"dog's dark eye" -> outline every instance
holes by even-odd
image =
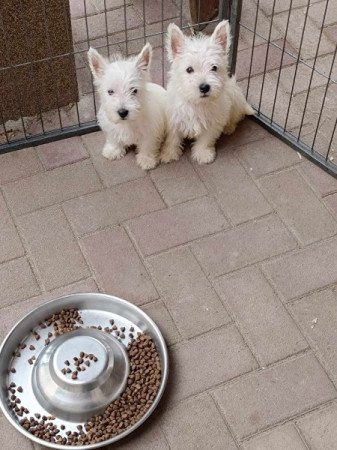
[[[108,94],[110,95],[114,94],[114,91],[112,90],[108,90]]]
[[[187,73],[191,73],[195,71],[194,70],[191,66],[187,68],[186,71]]]
[[[216,72],[217,70],[217,66],[214,65],[214,67],[213,65],[211,70]]]
[[[132,94],[135,94],[133,95],[137,94],[138,90],[136,88],[132,88],[131,90]]]

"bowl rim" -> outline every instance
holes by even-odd
[[[22,434],[29,439],[45,447],[57,449],[66,448],[70,450],[80,450],[101,448],[114,443],[124,438],[133,432],[143,424],[151,415],[157,407],[159,402],[162,397],[166,387],[169,373],[169,359],[167,346],[163,336],[159,328],[150,316],[137,306],[130,302],[114,295],[94,292],[71,293],[60,297],[56,297],[38,306],[30,311],[25,315],[10,329],[0,346],[0,359],[3,351],[15,330],[30,317],[36,312],[42,308],[51,307],[57,304],[59,311],[63,309],[62,304],[66,303],[71,300],[79,300],[84,296],[90,296],[94,299],[104,299],[117,302],[117,303],[126,305],[134,310],[146,319],[154,329],[160,342],[161,349],[163,354],[161,381],[157,395],[151,406],[141,418],[139,421],[123,432],[105,441],[92,444],[77,446],[65,446],[55,443],[46,441],[36,437],[23,428],[13,417],[9,412],[7,407],[0,396],[0,408],[6,418],[10,423],[15,428]]]

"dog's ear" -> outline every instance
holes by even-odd
[[[90,48],[88,52],[88,57],[90,68],[95,79],[96,80],[100,80],[102,77],[107,66],[107,62],[104,57],[100,55],[97,51],[91,47]]]
[[[182,52],[185,42],[185,37],[183,33],[178,26],[173,23],[171,23],[168,27],[167,46],[168,56],[170,61],[173,61],[178,54]]]
[[[228,53],[230,48],[231,41],[230,36],[230,28],[228,20],[222,20],[216,27],[211,37],[212,42],[222,46],[224,49],[226,53]]]
[[[151,62],[152,56],[152,47],[148,42],[143,48],[137,57],[136,62],[137,67],[143,72],[146,72],[149,68]]]

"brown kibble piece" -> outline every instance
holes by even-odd
[[[10,371],[12,373],[16,373],[16,369],[15,368],[11,368]]]
[[[23,392],[23,389],[20,385],[17,389],[18,392],[21,393]]]
[[[63,363],[67,366],[70,366],[70,362],[67,360]]]
[[[35,347],[32,345],[30,345],[29,348],[29,350],[33,350],[31,351],[35,350]]]

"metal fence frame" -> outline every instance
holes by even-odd
[[[337,178],[337,166],[329,160],[332,143],[336,132],[337,124],[337,113],[328,148],[325,156],[316,151],[314,146],[329,85],[332,80],[331,76],[333,67],[336,60],[337,46],[337,42],[334,52],[329,75],[327,76],[316,69],[316,62],[321,41],[323,28],[328,6],[330,0],[326,0],[325,8],[314,60],[313,65],[308,65],[301,57],[301,52],[308,11],[310,4],[310,0],[307,0],[306,13],[303,30],[302,31],[299,52],[296,59],[296,67],[288,107],[286,122],[288,118],[294,86],[296,81],[297,70],[300,63],[305,65],[311,69],[311,72],[308,91],[302,116],[299,132],[297,137],[292,133],[286,130],[286,126],[282,127],[273,120],[273,116],[276,100],[275,95],[272,114],[270,118],[260,110],[263,87],[263,82],[259,106],[253,106],[256,112],[252,119],[280,139],[289,145],[295,150],[305,156],[332,175]],[[312,147],[308,145],[300,139],[300,137],[307,106],[312,80],[315,73],[319,74],[326,79],[325,91],[319,117],[316,128]],[[231,73],[235,73],[240,28],[243,27],[253,34],[253,43],[252,48],[248,84],[250,79],[253,59],[255,38],[257,34],[256,29],[259,5],[259,0],[257,0],[256,12],[254,29],[251,29],[241,22],[241,15],[243,0],[231,0],[230,19],[233,36],[233,43],[230,56],[230,67]],[[268,46],[265,59],[264,76],[265,76],[268,57],[269,46],[274,46],[282,49],[282,54],[276,91],[277,92],[279,84],[283,58],[286,52],[285,48],[288,29],[293,0],[290,0],[290,5],[289,9],[283,46],[281,47],[271,41],[271,34],[276,0],[273,0],[271,22],[268,39],[266,41]]]
[[[273,111],[270,118],[260,109],[261,103],[257,106],[255,105],[256,113],[252,119],[282,140],[336,177],[337,177],[337,166],[329,160],[329,156],[333,137],[336,131],[337,123],[337,117],[326,156],[322,155],[301,140],[300,133],[297,137],[273,120],[273,116],[276,99],[275,95]],[[61,120],[59,129],[48,131],[28,137],[25,132],[25,138],[11,141],[7,139],[6,144],[0,144],[0,154],[24,148],[30,146],[35,146],[57,140],[85,134],[99,130],[98,123],[94,120],[81,123],[78,111],[78,104],[77,106],[78,123],[67,127],[62,127]],[[230,20],[233,37],[231,51],[229,57],[231,73],[235,73],[236,61],[240,31],[242,27],[250,31],[253,36],[253,41],[248,82],[249,84],[253,58],[255,37],[257,36],[256,27],[259,5],[259,0],[257,0],[255,23],[254,29],[249,29],[241,20],[241,13],[243,5],[243,0],[220,0],[219,5],[219,15],[216,20],[202,23],[196,25],[208,24],[226,18]],[[265,61],[265,72],[267,65],[269,46],[278,46],[270,39],[275,5],[276,0],[273,0],[273,6],[269,36],[267,42],[268,46]],[[127,37],[126,7],[126,1],[124,0],[125,34],[125,41],[126,47],[132,40]],[[160,33],[145,34],[145,15],[144,13],[144,43],[150,37],[164,34],[164,28]],[[312,68],[311,77],[309,85],[310,90],[312,78],[316,70],[315,66],[319,44],[318,42],[317,50]],[[86,0],[84,0],[87,38],[89,47],[89,39],[88,24],[86,12]],[[299,62],[307,64],[300,59],[301,47],[300,47],[293,84],[294,85]],[[327,79],[323,107],[328,87],[331,80],[331,71],[329,76],[322,75]],[[285,47],[287,29],[283,45],[277,47],[282,50],[282,64],[283,56],[286,52]],[[53,58],[68,56],[87,51],[86,49],[62,55]],[[107,49],[109,48],[108,27],[106,22]],[[162,10],[162,25],[164,20],[163,7],[165,0],[161,0]],[[307,102],[306,102],[303,113],[300,130],[302,126]],[[288,29],[292,0],[290,0],[290,6],[287,27]],[[314,142],[316,137],[319,124],[318,120]],[[145,14],[145,0],[143,0],[143,6]],[[333,63],[336,57],[337,47],[336,47]],[[28,65],[34,62],[29,62],[22,65]],[[181,15],[182,13],[182,0],[181,1]],[[301,45],[302,45],[304,30],[303,31]],[[326,0],[327,6],[330,0]],[[0,70],[8,69],[5,67]],[[290,95],[289,106],[291,102]],[[308,0],[308,8],[310,0]]]

